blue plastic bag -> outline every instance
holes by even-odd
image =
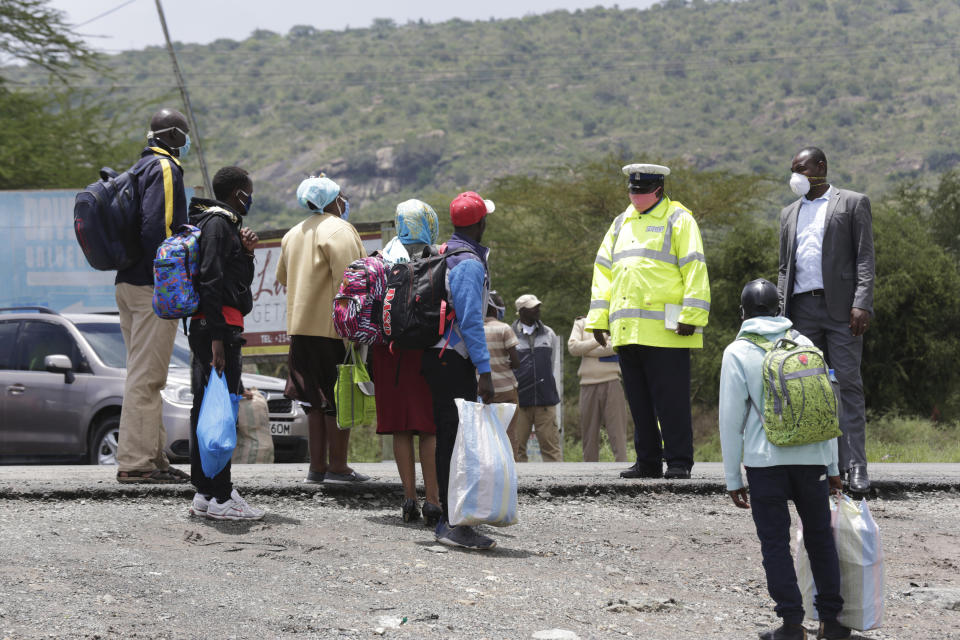
[[[198,418],[197,437],[202,469],[206,477],[213,478],[223,469],[230,460],[237,443],[236,430],[237,416],[239,405],[239,396],[228,392],[224,375],[211,370]]]

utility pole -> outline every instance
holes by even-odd
[[[214,197],[201,142],[201,135],[194,116],[189,96],[174,49],[173,49],[168,30],[163,9],[160,0],[155,1],[168,52],[171,58],[174,71],[182,98],[186,109],[186,113],[191,131],[194,135],[205,192],[204,197],[210,198]]]

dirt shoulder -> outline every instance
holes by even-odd
[[[755,638],[757,631],[775,625],[750,514],[734,507],[724,495],[646,490],[633,495],[588,489],[575,493],[543,488],[521,493],[520,524],[504,529],[484,528],[499,544],[489,553],[467,553],[436,546],[427,528],[400,522],[398,495],[387,490],[329,493],[246,490],[245,497],[270,511],[260,523],[219,523],[188,516],[186,495],[0,499],[0,638],[372,638],[529,638],[542,631],[565,629],[580,638],[716,639]],[[960,603],[958,569],[960,542],[960,494],[953,492],[905,493],[873,499],[869,505],[881,528],[887,561],[887,614],[884,628],[858,635],[869,639],[960,638]]]

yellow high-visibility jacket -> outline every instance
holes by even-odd
[[[612,223],[598,251],[594,266],[591,302],[586,324],[587,330],[600,329],[609,331],[614,347],[631,344],[678,348],[702,348],[702,327],[707,325],[710,306],[710,293],[706,263],[699,228],[690,211],[680,203],[664,197],[653,209],[642,215],[631,205]],[[678,322],[698,327],[691,336],[681,336],[665,328],[665,304],[682,305]]]

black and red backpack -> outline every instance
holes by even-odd
[[[421,256],[410,261],[392,265],[387,272],[387,280],[382,309],[382,326],[384,335],[392,347],[404,349],[425,349],[436,345],[443,336],[449,323],[453,321],[455,314],[448,297],[446,259],[461,253],[474,253],[470,249],[460,248],[445,253],[443,246],[439,251],[433,246],[425,248]]]

